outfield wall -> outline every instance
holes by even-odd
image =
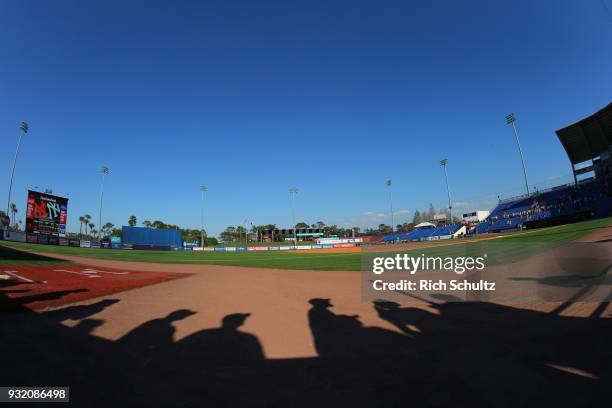
[[[193,251],[219,252],[232,252],[255,251],[272,251],[295,250],[329,249],[330,248],[350,248],[358,246],[356,243],[342,243],[340,244],[321,244],[313,245],[269,246],[239,246],[217,247],[194,247]]]
[[[153,228],[140,227],[122,226],[122,241],[124,245],[134,245],[133,249],[151,249],[149,248],[138,248],[135,246],[150,246],[154,248],[165,247],[167,246],[173,248],[182,248],[182,231],[180,230],[161,229]]]
[[[12,237],[7,237],[0,235],[0,239],[46,245],[52,245],[101,249],[143,250],[155,250],[159,251],[178,250],[181,248],[174,248],[167,245],[154,245],[124,244],[105,242],[90,240],[77,240],[73,239],[44,236],[37,234],[13,233]],[[194,247],[193,251],[222,252],[268,251],[309,250],[335,248],[351,248],[359,245],[356,243],[339,243],[335,244],[330,244],[279,246],[239,246],[217,247]]]

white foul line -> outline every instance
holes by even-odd
[[[21,276],[16,273],[18,271],[3,271],[6,273],[24,281],[31,283],[36,283],[32,280]]]
[[[97,278],[101,277],[98,275],[94,275],[90,273],[84,273],[76,271],[72,271],[63,269],[54,270],[54,271],[59,272],[64,272],[71,273],[83,276],[86,276],[90,278]]]
[[[92,274],[90,273],[104,273],[118,275],[125,275],[130,273],[128,272],[118,272],[104,271],[92,269],[85,269],[81,272]]]

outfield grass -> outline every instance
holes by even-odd
[[[52,253],[91,258],[136,262],[199,264],[210,264],[270,268],[328,270],[361,270],[361,253],[329,253],[277,251],[215,252],[167,251],[144,251],[80,248],[31,244],[0,241],[4,246],[42,253]],[[607,218],[560,226],[514,233],[487,241],[473,242],[466,240],[462,245],[453,240],[453,245],[435,245],[430,248],[402,251],[415,256],[422,254],[426,256],[459,256],[488,254],[488,264],[511,262],[533,254],[577,239],[598,229],[612,224],[612,218]],[[0,264],[6,265],[33,262],[54,262],[45,259],[33,261],[6,258],[5,252],[0,245]]]
[[[41,245],[0,241],[0,264],[7,265],[30,263],[26,261],[9,259],[5,260],[3,255],[2,246],[41,253],[58,254],[90,258],[115,260],[119,261],[165,263],[200,264],[211,264],[256,267],[299,269],[340,270],[360,270],[360,254],[322,253],[313,253],[282,251],[259,251],[215,252],[129,250],[97,249]],[[42,262],[36,260],[37,264]]]

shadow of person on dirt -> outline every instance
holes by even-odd
[[[435,314],[422,308],[414,307],[409,307],[401,308],[398,302],[379,300],[374,302],[374,308],[380,318],[387,321],[412,338],[422,334],[428,334],[427,332],[432,329],[432,325],[436,326],[442,322],[435,318]]]
[[[23,312],[0,319],[0,341],[5,350],[0,383],[17,385],[52,384],[71,386],[71,401],[78,406],[106,407],[111,405],[146,406],[332,406],[470,405],[604,406],[612,400],[609,385],[612,379],[609,344],[612,339],[612,318],[573,317],[488,303],[430,303],[424,311],[414,306],[377,302],[372,305],[382,324],[390,329],[365,326],[358,315],[335,313],[332,299],[312,298],[307,316],[317,356],[267,359],[258,338],[244,329],[250,313],[235,313],[224,316],[219,327],[203,329],[176,341],[174,325],[179,321],[191,317],[194,311],[180,309],[136,327],[118,340],[104,338],[91,334],[104,323],[95,315],[116,303],[116,299],[105,299],[89,305],[71,306],[51,312],[37,313],[17,304]],[[80,320],[73,328],[60,323],[66,319]],[[597,315],[604,316],[608,304],[604,304]],[[0,301],[7,297],[0,290]]]
[[[168,347],[173,346],[175,341],[174,336],[176,330],[172,323],[184,319],[197,313],[197,312],[186,309],[180,309],[170,313],[165,317],[147,321],[129,332],[116,341],[117,343],[135,356],[144,365],[150,364],[153,359],[160,357],[169,352]]]
[[[50,311],[43,312],[41,315],[45,318],[55,320],[60,322],[66,320],[81,320],[101,312],[107,308],[119,302],[119,299],[104,299],[94,303],[82,305],[69,306]]]
[[[547,404],[573,401],[578,404],[582,401],[581,394],[589,389],[602,391],[600,379],[610,379],[612,373],[608,363],[602,363],[602,356],[611,356],[603,344],[611,339],[612,329],[612,320],[560,316],[556,314],[516,308],[491,303],[458,302],[430,304],[438,313],[415,324],[422,332],[413,345],[419,353],[434,353],[439,361],[443,362],[438,368],[438,373],[443,371],[463,382],[488,404],[494,404],[517,389],[521,390],[520,394],[512,396],[517,405],[536,403]],[[564,392],[558,390],[562,383],[569,387]]]
[[[223,317],[220,328],[206,329],[194,333],[182,339],[175,344],[175,351],[179,364],[186,366],[193,364],[204,366],[216,366],[260,362],[264,360],[263,349],[257,337],[240,329],[251,314],[247,313],[233,313]]]
[[[74,289],[54,291],[32,295],[10,298],[0,290],[1,297],[0,295],[0,315],[4,314],[22,312],[25,305],[36,302],[55,300],[59,299],[70,294],[86,292],[88,290],[84,288]]]
[[[308,301],[313,306],[308,312],[308,318],[316,351],[321,358],[347,359],[365,359],[380,358],[392,351],[396,356],[410,353],[410,339],[406,336],[397,332],[377,327],[364,327],[358,315],[339,315],[330,310],[333,306],[330,299],[313,298]]]
[[[73,331],[76,336],[83,336],[91,334],[96,328],[102,326],[104,323],[104,321],[100,319],[95,319],[85,318],[87,319],[80,320],[78,324],[73,327]]]

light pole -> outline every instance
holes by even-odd
[[[394,215],[393,208],[392,189],[392,180],[388,179],[386,183],[388,187],[389,191],[390,209],[391,221],[391,231],[393,234],[394,230]]]
[[[208,190],[206,186],[202,185],[200,186],[201,196],[201,243],[202,249],[204,246],[204,200],[206,191]]]
[[[506,116],[506,120],[507,124],[512,124],[519,152],[523,171],[524,175],[524,179],[527,197],[530,195],[529,191],[527,174],[522,150],[519,138],[517,129],[515,124],[516,120],[516,117],[514,113],[510,113],[510,114]]]
[[[292,202],[292,215],[294,238],[294,244],[297,245],[297,238],[295,224],[296,226],[295,217],[295,195],[297,194],[298,190],[295,186],[289,189],[289,191]]]
[[[448,182],[447,169],[447,164],[448,160],[445,158],[440,161],[440,164],[444,169],[445,180],[448,198],[448,204],[450,220],[449,226],[453,223],[452,211],[451,196]]]
[[[102,213],[103,201],[103,197],[105,178],[109,173],[109,168],[105,166],[101,166],[102,179],[100,196],[99,217],[99,237],[101,237],[102,231]]]
[[[248,221],[248,219],[245,219],[243,222],[242,226],[244,231],[245,237],[245,246],[248,245],[248,232],[246,228],[246,225]]]
[[[6,215],[8,216],[10,207],[11,196],[12,190],[12,186],[14,174],[15,173],[16,163],[22,139],[23,136],[28,133],[29,129],[29,125],[25,122],[21,122],[20,127],[21,132],[19,137],[17,146],[14,158],[12,169],[9,186]]]

